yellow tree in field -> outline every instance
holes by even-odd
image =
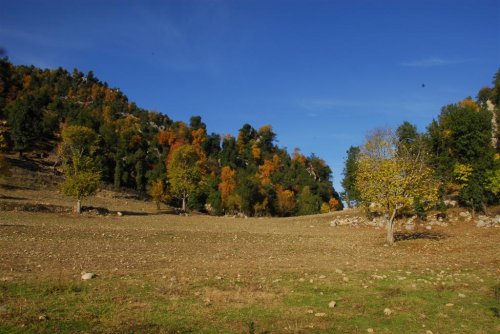
[[[82,126],[69,126],[62,131],[62,141],[58,149],[59,153],[63,160],[65,179],[61,186],[63,193],[77,199],[76,212],[81,214],[81,203],[82,199],[95,194],[99,188],[101,179],[101,175],[100,171],[96,169],[94,160],[91,158],[97,141],[97,135],[92,129]]]
[[[416,200],[429,205],[437,200],[439,183],[433,179],[433,170],[428,166],[426,155],[420,150],[409,150],[403,145],[398,145],[397,138],[392,130],[388,129],[375,130],[367,139],[358,158],[358,169],[356,179],[356,186],[361,194],[361,199],[365,204],[376,203],[383,209],[387,219],[387,242],[392,246],[394,242],[394,220],[398,212],[405,208],[411,208]]]
[[[197,189],[201,180],[201,174],[199,166],[199,157],[195,149],[192,145],[184,145],[173,152],[167,171],[167,175],[169,183],[170,191],[174,197],[176,197],[182,201],[182,210],[186,212],[186,205],[188,197]]]
[[[165,183],[162,179],[158,179],[154,181],[153,181],[149,187],[148,188],[148,193],[153,199],[157,207],[157,210],[160,210],[160,204],[168,199],[168,195]]]

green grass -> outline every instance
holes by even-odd
[[[115,278],[99,278],[86,282],[59,279],[40,281],[13,281],[0,283],[0,303],[2,310],[0,325],[0,333],[136,333],[140,332],[169,333],[262,333],[267,331],[273,333],[365,333],[369,327],[377,333],[420,333],[430,330],[434,333],[493,333],[500,323],[498,315],[500,289],[496,277],[482,273],[460,274],[459,279],[451,274],[437,281],[437,273],[419,273],[400,280],[397,273],[388,272],[385,279],[371,279],[370,273],[358,273],[349,275],[349,281],[344,283],[336,273],[325,279],[311,281],[292,275],[282,277],[275,283],[261,284],[258,292],[274,296],[259,301],[259,294],[255,292],[257,282],[234,282],[221,280],[203,281],[181,284],[159,281],[149,281],[142,276],[127,280]],[[210,288],[214,297],[220,294],[220,300],[204,301],[206,288]],[[330,310],[328,303],[334,299],[337,303],[336,307]],[[389,308],[394,312],[390,315],[384,315],[384,308]],[[229,298],[237,293],[241,296],[238,300]],[[48,320],[38,320],[39,315],[46,315]],[[324,317],[316,317],[315,313],[326,313]]]

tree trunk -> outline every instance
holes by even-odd
[[[81,212],[81,201],[79,198],[77,201],[76,209],[76,213],[80,214]]]
[[[186,210],[186,196],[183,196],[182,199],[182,211],[185,212]]]
[[[392,246],[394,243],[394,221],[397,211],[397,209],[394,209],[392,214],[388,220],[387,223],[387,243]]]

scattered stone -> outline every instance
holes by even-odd
[[[392,314],[393,312],[391,309],[387,308],[385,308],[383,312],[384,312],[384,314],[388,316]]]
[[[444,200],[443,203],[444,203],[446,207],[453,208],[457,207],[458,204],[457,201],[453,200]]]
[[[404,226],[407,231],[414,231],[415,229],[415,225],[413,224],[408,224],[408,223],[405,225]]]
[[[117,216],[122,217],[123,215],[123,213],[119,211],[118,213],[117,211]]]
[[[335,269],[335,272],[339,274],[342,274],[344,272],[340,269]]]
[[[324,279],[327,277],[325,275],[321,275],[320,274],[319,279]]]
[[[326,313],[315,313],[315,316],[318,317],[325,317],[326,315]]]
[[[315,312],[311,309],[310,309],[305,312],[308,314],[312,314]]]
[[[426,226],[427,231],[428,230],[432,230],[432,226]]]
[[[95,278],[97,275],[95,273],[89,272],[82,272],[82,274],[81,279],[84,280],[89,280]]]
[[[459,213],[459,217],[463,220],[468,221],[470,221],[472,217],[470,213],[467,211],[463,211]]]
[[[210,306],[212,303],[210,299],[208,298],[206,298],[202,301],[204,301],[205,306]]]
[[[500,215],[496,215],[494,218],[483,215],[477,216],[476,227],[483,228],[495,227],[500,225]]]
[[[459,293],[458,297],[459,296],[460,298],[464,298],[467,296],[465,294]]]
[[[369,333],[374,333],[374,330],[372,328],[368,328],[367,331]]]
[[[346,276],[344,276],[343,279],[344,282],[349,282],[349,278]]]
[[[452,303],[447,303],[446,306],[448,307],[452,307],[455,305]]]
[[[222,280],[222,277],[220,276],[215,276],[215,279],[218,280]]]
[[[335,308],[336,304],[336,302],[335,301],[331,301],[328,305],[329,308]]]
[[[47,321],[49,319],[47,315],[43,314],[44,315],[40,315],[38,318],[39,321]]]
[[[432,334],[434,333],[430,330],[426,330],[426,334]]]

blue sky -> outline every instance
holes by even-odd
[[[201,115],[210,132],[235,134],[245,122],[256,127],[271,123],[278,136],[278,144],[291,150],[299,146],[305,154],[314,153],[324,159],[334,171],[334,186],[339,190],[345,152],[352,145],[360,145],[369,129],[384,126],[396,127],[406,120],[416,124],[421,132],[438,115],[442,106],[476,94],[481,87],[491,85],[492,77],[500,66],[500,1],[428,1],[424,0],[376,1],[221,1],[100,1],[84,0],[46,1],[0,0],[0,43],[13,63],[52,68],[61,66],[70,70],[77,68],[85,73],[91,69],[100,80],[120,89],[141,107],[162,112],[175,120],[188,121],[191,115]]]

